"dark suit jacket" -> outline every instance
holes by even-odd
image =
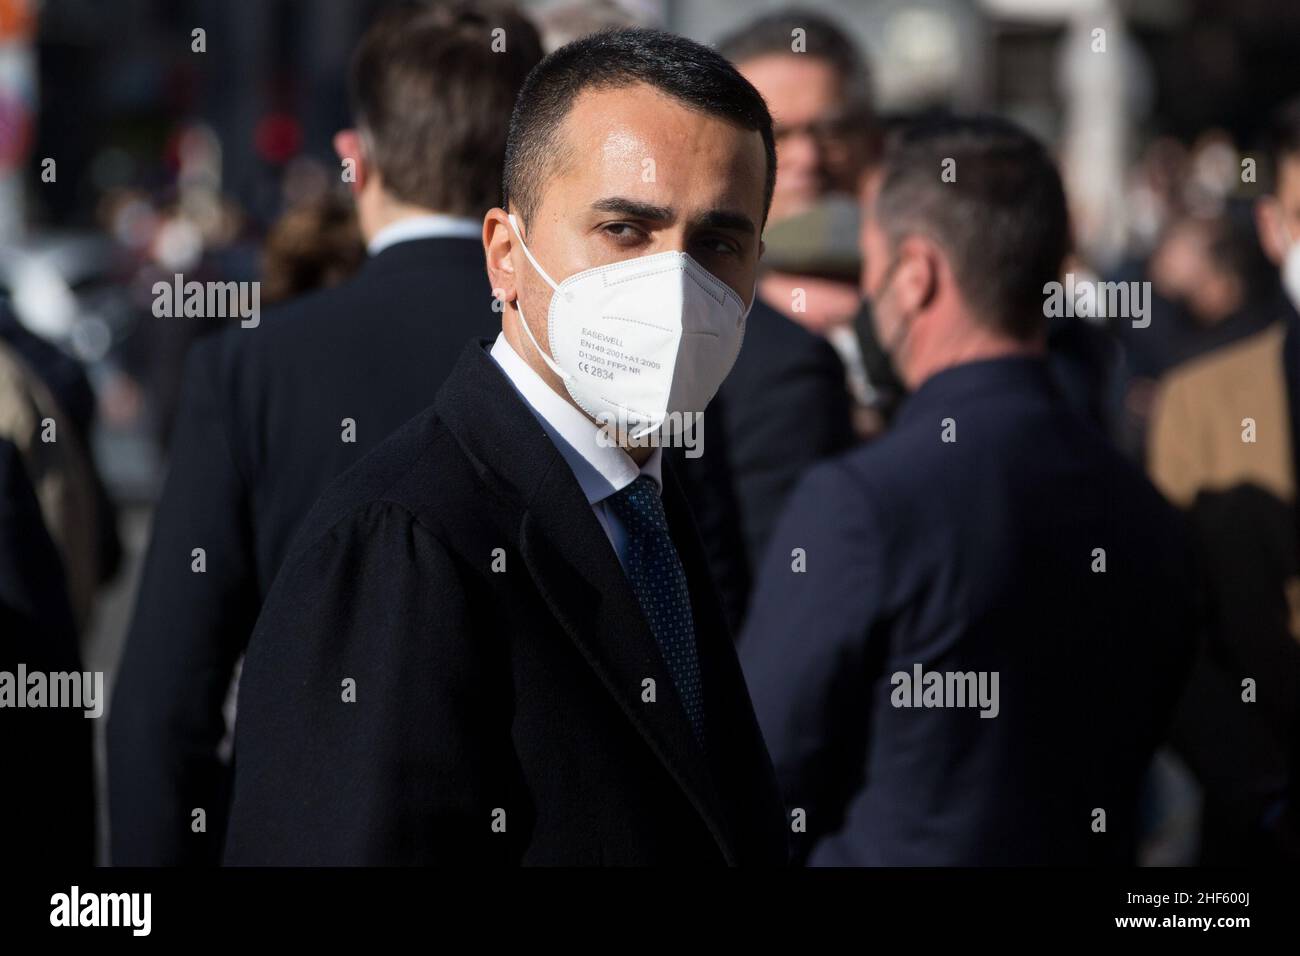
[[[847,449],[853,442],[850,399],[846,388],[844,367],[831,345],[757,299],[748,318],[745,337],[737,361],[720,390],[729,451],[749,561],[756,566],[787,495],[809,466],[823,458]]]
[[[108,736],[112,855],[117,864],[150,865],[218,862],[228,797],[228,771],[216,755],[226,727],[221,713],[233,670],[296,528],[327,483],[432,401],[466,341],[500,329],[477,240],[432,238],[398,243],[373,258],[346,284],[291,302],[263,317],[258,328],[237,328],[198,343],[189,355],[174,433],[169,476],[155,516],[153,534],[113,700]],[[191,811],[200,807],[207,811],[207,833],[191,833]],[[195,547],[206,550],[206,572],[191,571]],[[355,443],[343,442],[343,419],[355,421]]]
[[[0,766],[6,767],[6,783],[0,787],[0,820],[4,820],[4,859],[9,866],[88,866],[94,862],[95,830],[92,723],[80,709],[6,707],[0,710]],[[0,669],[16,681],[20,663],[28,673],[68,673],[81,671],[76,632],[59,555],[44,525],[40,508],[16,447],[10,441],[0,440]]]
[[[786,859],[786,830],[772,772],[686,503],[667,467],[664,497],[670,528],[688,579],[701,667],[709,751],[701,752],[628,580],[570,469],[484,348],[470,345],[432,407],[413,420],[322,495],[269,597],[249,646],[239,691],[234,797],[225,859],[231,864],[780,864]],[[657,702],[643,701],[643,681],[657,684]],[[354,681],[355,702],[345,702],[347,681]]]
[[[1137,788],[1154,747],[1164,732],[1194,649],[1188,550],[1177,517],[1146,480],[1068,409],[1039,359],[1013,358],[971,363],[936,374],[905,402],[892,429],[875,442],[814,470],[794,493],[763,567],[740,650],[756,709],[788,804],[808,811],[808,834],[795,836],[795,854],[815,864],[975,865],[1127,861],[1134,849]],[[895,673],[913,674],[917,663],[927,672],[998,672],[998,714],[985,719],[978,708],[894,707]],[[800,547],[806,556],[806,572],[793,573],[791,552]],[[1092,831],[1096,808],[1106,811],[1105,833]],[[1105,572],[1093,571],[1097,547],[1105,550]],[[946,418],[955,426],[955,442],[941,440]]]

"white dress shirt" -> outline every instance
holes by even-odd
[[[644,465],[638,467],[628,453],[615,445],[602,445],[598,440],[600,427],[553,390],[514,350],[501,332],[491,348],[490,355],[503,370],[570,467],[621,563],[625,561],[626,532],[620,520],[608,504],[608,498],[630,484],[641,474],[653,479],[656,490],[662,490],[662,449],[654,446]]]
[[[436,238],[461,238],[480,239],[482,234],[482,222],[476,219],[450,216],[441,214],[421,214],[400,219],[380,229],[371,239],[367,246],[368,254],[373,256],[394,244],[415,239]]]

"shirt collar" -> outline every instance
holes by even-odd
[[[640,475],[651,477],[657,490],[662,490],[662,447],[654,447],[644,465],[639,467],[623,448],[599,443],[600,428],[577,408],[556,393],[514,350],[501,332],[491,348],[490,355],[502,369],[571,468],[590,504],[594,505],[630,484]]]
[[[421,214],[403,218],[384,226],[371,239],[367,245],[369,255],[374,256],[390,246],[398,243],[416,239],[437,238],[480,238],[482,231],[482,223],[476,219],[438,214]]]

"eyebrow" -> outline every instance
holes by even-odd
[[[593,210],[616,213],[651,222],[670,223],[676,219],[676,212],[671,207],[661,206],[622,197],[608,197],[597,200],[590,205]],[[729,210],[710,210],[699,219],[697,225],[701,227],[737,230],[752,235],[757,233],[757,228],[751,219],[741,212]]]
[[[670,207],[660,206],[621,197],[608,197],[596,201],[591,204],[591,208],[595,210],[622,214],[639,219],[656,222],[672,222],[676,217],[675,212]]]
[[[748,216],[739,212],[727,210],[712,210],[700,218],[699,225],[705,227],[736,230],[752,235],[757,232],[756,226]]]

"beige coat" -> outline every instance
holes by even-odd
[[[1291,427],[1282,357],[1285,328],[1280,322],[1262,332],[1173,371],[1166,378],[1157,397],[1150,435],[1149,464],[1152,479],[1170,500],[1182,507],[1189,507],[1201,490],[1219,491],[1245,484],[1255,484],[1291,505],[1295,487],[1291,450]]]
[[[1290,508],[1295,507],[1295,479],[1291,445],[1291,425],[1283,360],[1286,325],[1280,322],[1259,333],[1176,370],[1167,376],[1158,394],[1150,431],[1149,468],[1152,480],[1169,499],[1182,508],[1190,508],[1200,492],[1220,492],[1246,485],[1256,486]],[[1291,574],[1282,583],[1289,611],[1290,636],[1300,641],[1300,577]]]

